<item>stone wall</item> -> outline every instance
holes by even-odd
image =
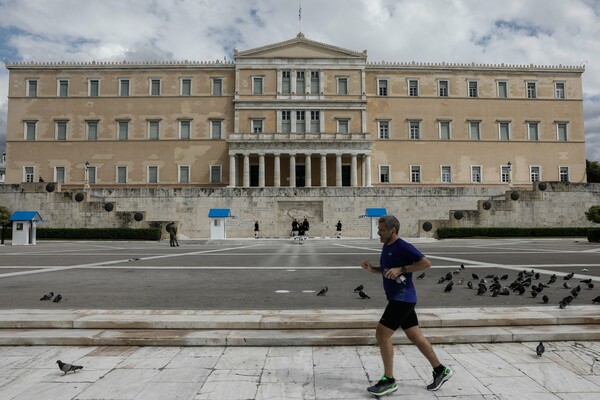
[[[48,192],[48,183],[30,183],[18,185],[0,185],[0,204],[12,210],[37,210],[47,222],[40,227],[134,227],[163,226],[170,221],[176,221],[181,238],[210,238],[210,220],[207,216],[210,208],[230,208],[234,218],[226,220],[227,238],[253,237],[254,220],[260,221],[261,237],[283,237],[289,235],[293,218],[310,219],[310,236],[334,236],[337,221],[342,220],[344,237],[370,237],[371,218],[362,218],[366,208],[386,208],[388,213],[398,216],[401,223],[401,237],[433,236],[438,226],[513,226],[517,227],[538,226],[592,226],[583,213],[590,207],[600,203],[600,184],[547,183],[544,192],[538,186],[509,190],[504,187],[470,187],[318,188],[174,188],[96,189],[73,191],[62,190],[59,184],[54,184],[54,191]],[[430,222],[433,228],[429,232],[423,229],[424,222]],[[143,220],[135,221],[135,212],[142,212]],[[109,203],[114,207],[109,213],[104,207]],[[492,206],[486,210],[482,205],[487,201]],[[513,193],[518,193],[518,200],[512,200]]]

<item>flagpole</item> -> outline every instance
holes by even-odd
[[[302,11],[301,4],[301,0],[299,0],[299,23],[300,33],[302,33],[302,26],[301,15]]]

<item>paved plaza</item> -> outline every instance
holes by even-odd
[[[181,241],[180,248],[170,248],[167,242],[45,242],[26,247],[0,246],[0,288],[4,323],[17,327],[26,322],[35,332],[35,315],[51,317],[47,324],[57,324],[56,315],[69,315],[85,324],[84,310],[118,310],[122,320],[148,310],[185,326],[186,322],[169,316],[224,310],[250,316],[260,310],[283,313],[287,310],[306,314],[335,309],[337,319],[344,313],[362,314],[363,334],[372,335],[368,315],[372,312],[373,328],[385,303],[380,278],[363,272],[358,265],[365,258],[378,265],[380,245],[376,240],[310,239],[303,244],[288,240]],[[431,380],[431,368],[413,345],[396,344],[395,373],[400,388],[388,398],[421,399],[600,399],[600,340],[565,339],[576,332],[586,338],[598,330],[592,324],[586,337],[586,321],[597,324],[592,299],[600,294],[600,247],[583,239],[429,240],[409,239],[433,261],[433,267],[416,283],[424,321],[430,334],[438,331],[434,319],[443,325],[463,316],[464,321],[500,310],[493,319],[500,327],[512,323],[507,307],[536,316],[539,320],[575,318],[577,325],[551,326],[505,328],[505,333],[528,338],[526,342],[493,343],[495,326],[481,327],[492,342],[436,344],[435,349],[442,362],[456,371],[454,377],[435,393],[424,389]],[[379,380],[383,370],[378,347],[372,344],[356,346],[268,345],[262,346],[210,346],[62,345],[0,345],[0,399],[115,399],[369,399],[366,387]],[[543,291],[552,299],[547,305],[529,294],[492,297],[489,293],[479,297],[465,285],[473,276],[508,275],[507,284],[523,269],[541,273],[536,282],[547,282],[554,273],[558,281]],[[545,341],[546,351],[541,358],[536,355],[537,333],[549,327],[559,339]],[[584,286],[571,307],[561,311],[557,302],[572,290],[563,284]],[[80,372],[64,375],[55,364],[57,359],[84,366]],[[438,279],[452,271],[454,281],[465,281],[446,294]],[[62,302],[41,302],[39,297],[50,291],[63,294]],[[352,289],[362,283],[372,299],[362,301]],[[60,331],[67,336],[78,329],[38,329],[39,333]],[[474,334],[475,328],[457,327],[454,335]],[[315,296],[325,284],[330,288],[326,296]],[[591,289],[579,282],[587,278],[596,285]],[[436,307],[436,317],[428,316],[430,307]],[[19,320],[18,310],[31,316]],[[569,273],[575,274],[568,282],[563,278]],[[479,306],[482,313],[469,314]],[[158,316],[154,324],[164,324]]]

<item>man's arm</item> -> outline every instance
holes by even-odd
[[[364,260],[361,265],[361,269],[362,268],[369,272],[376,273],[381,273],[381,271],[380,267],[376,267],[372,265],[369,261],[365,260]]]
[[[412,273],[421,271],[430,268],[432,265],[429,259],[428,259],[424,255],[421,259],[410,265],[405,267],[394,267],[389,269],[386,274],[386,278],[395,279],[399,276],[405,273]]]

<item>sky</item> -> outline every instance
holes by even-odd
[[[191,60],[196,61],[233,60],[233,49],[244,50],[291,39],[301,31],[309,39],[356,51],[368,50],[368,61],[395,61],[564,65],[585,66],[583,77],[584,109],[587,159],[600,161],[600,0],[209,0],[0,0],[0,60],[16,61],[118,61]],[[0,66],[0,152],[5,149],[8,71],[2,62]]]

